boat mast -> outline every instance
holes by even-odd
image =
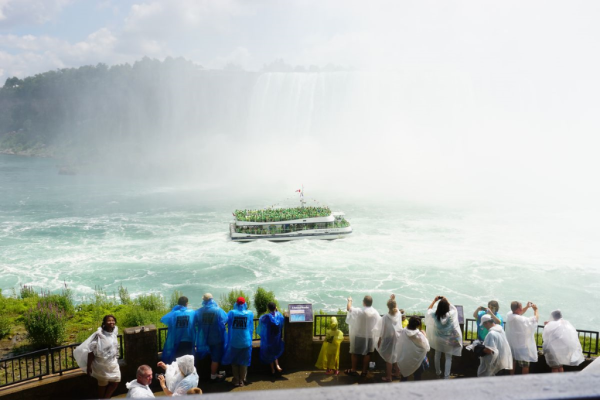
[[[304,188],[302,184],[302,189],[300,193],[300,199],[301,207],[304,208],[306,203],[306,201],[304,199]]]

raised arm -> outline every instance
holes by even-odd
[[[486,310],[487,312],[491,317],[495,324],[500,324],[502,323],[500,319],[494,314],[490,308],[487,308]]]
[[[537,321],[538,320],[539,322],[539,316],[538,309],[537,305],[536,305],[532,303],[532,307],[534,311],[534,315]]]
[[[439,300],[443,298],[443,296],[436,296],[428,308],[428,309],[432,309],[436,302]]]
[[[352,298],[349,296],[347,300],[347,311],[349,312],[351,310],[352,304]]]
[[[479,307],[475,310],[473,314],[473,318],[476,319],[478,318],[478,313],[481,311],[485,310],[485,308],[481,306]]]

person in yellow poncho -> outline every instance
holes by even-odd
[[[326,337],[321,349],[316,365],[317,368],[326,370],[326,374],[330,375],[331,374],[339,375],[339,360],[340,346],[344,336],[342,331],[338,329],[338,322],[336,317],[332,317],[329,328],[326,332]]]

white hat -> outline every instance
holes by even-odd
[[[488,314],[486,314],[481,317],[481,319],[480,324],[482,325],[486,322],[493,322],[493,321],[492,317]]]

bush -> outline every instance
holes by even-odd
[[[233,305],[237,300],[238,297],[244,297],[246,301],[249,310],[251,307],[251,303],[250,298],[243,290],[239,289],[232,289],[227,295],[221,294],[219,301],[219,305],[226,313],[233,309]]]
[[[147,295],[142,295],[135,299],[133,303],[141,307],[147,311],[160,311],[162,312],[166,310],[166,305],[163,297],[159,294],[152,293]]]
[[[37,307],[32,308],[27,311],[24,316],[24,323],[27,333],[27,337],[33,347],[38,348],[54,347],[60,344],[65,339],[66,333],[66,319],[65,312],[56,304],[44,299],[38,301]]]
[[[171,295],[170,300],[169,309],[171,309],[177,305],[178,305],[179,298],[183,296],[183,294],[181,291],[177,290],[175,290]]]
[[[0,339],[2,339],[11,334],[11,324],[9,320],[6,316],[0,314]]]
[[[266,313],[268,309],[267,307],[269,302],[274,302],[279,310],[279,305],[276,299],[273,291],[268,291],[260,287],[258,287],[255,293],[254,298],[254,303],[258,316],[260,316]]]
[[[22,285],[20,291],[20,298],[23,299],[36,297],[39,295],[35,291],[32,286]]]
[[[44,298],[45,298],[47,302],[55,304],[68,315],[72,315],[74,311],[73,297],[71,289],[66,288],[66,284],[65,287],[60,294],[44,294]]]
[[[131,304],[131,299],[127,289],[121,285],[118,290],[120,301],[122,305],[127,305]]]

